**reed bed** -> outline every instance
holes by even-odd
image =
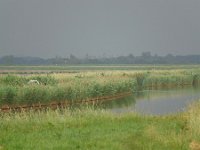
[[[198,86],[200,82],[200,72],[197,70],[186,70],[181,69],[177,70],[168,70],[170,71],[162,70],[140,71],[100,71],[92,72],[72,73],[68,73],[36,75],[22,76],[24,75],[0,75],[0,105],[17,105],[28,104],[41,103],[60,102],[67,101],[71,102],[79,100],[82,101],[91,98],[114,95],[120,93],[127,92],[131,92],[146,89],[157,89],[169,87],[182,87],[186,85],[194,86]],[[34,84],[28,84],[28,80],[35,80],[39,81],[40,85]]]
[[[131,81],[127,79],[123,80],[116,80],[114,79],[109,81],[104,79],[98,80],[94,79],[88,80],[87,78],[83,79],[76,77],[69,79],[67,78],[64,82],[61,78],[59,81],[52,77],[50,78],[57,82],[48,82],[47,83],[45,78],[40,81],[45,81],[45,82],[39,82],[42,84],[38,85],[29,85],[24,82],[25,83],[20,82],[14,85],[9,81],[9,83],[5,84],[5,80],[3,79],[2,78],[3,83],[0,87],[0,104],[2,105],[6,104],[11,105],[16,105],[16,104],[20,105],[25,104],[44,103],[48,103],[54,101],[58,102],[61,101],[75,101],[79,100],[81,101],[90,98],[98,97],[103,96],[114,95],[118,93],[128,92],[132,90],[134,87],[135,82],[132,79]],[[16,78],[15,80],[25,81],[28,80],[21,77],[17,77],[11,76],[13,77],[8,77],[11,78]],[[33,77],[35,79],[41,79],[38,77]],[[14,80],[12,79],[12,83]]]

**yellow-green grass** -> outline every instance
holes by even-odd
[[[135,149],[138,150],[142,149],[147,150],[167,150],[171,149],[178,150],[188,150],[189,147],[196,148],[200,142],[200,128],[199,124],[200,112],[199,114],[200,104],[198,104],[191,106],[189,111],[182,114],[178,114],[171,116],[160,117],[146,116],[141,116],[134,113],[120,114],[114,114],[101,110],[90,108],[85,108],[73,110],[65,110],[32,112],[34,111],[26,112],[5,114],[1,114],[0,122],[0,145],[1,149],[15,150],[28,149],[59,149],[63,149],[100,150],[104,149],[107,150],[131,150]]]
[[[191,106],[187,112],[180,114],[175,114],[171,116],[158,117],[152,116],[141,116],[135,113],[119,114],[113,114],[104,110],[96,109],[90,107],[72,110],[66,109],[53,111],[47,110],[37,112],[33,111],[17,113],[4,113],[0,112],[0,149],[10,150],[23,149],[83,149],[100,150],[104,149],[113,150],[137,150],[144,149],[151,150],[170,149],[185,150],[198,148],[200,144],[200,102]],[[20,76],[16,75],[0,75],[0,104],[17,104],[45,102],[69,100],[71,101],[79,99],[80,100],[98,96],[111,95],[121,92],[141,90],[145,88],[159,88],[175,86],[176,87],[181,87],[187,84],[194,86],[198,85],[200,81],[199,77],[200,71],[191,69],[179,69],[175,70],[158,70],[124,71],[92,71],[77,73],[69,73],[41,75]],[[41,85],[30,85],[26,83],[31,79],[36,79],[40,81]]]
[[[117,79],[110,80],[88,79],[84,79],[77,77],[75,77],[70,79],[68,77],[64,82],[60,79],[56,84],[47,84],[33,85],[23,84],[19,83],[19,84],[13,86],[13,85],[9,83],[8,85],[4,84],[3,86],[0,86],[0,103],[1,105],[6,104],[12,105],[13,104],[32,104],[40,102],[41,103],[48,103],[52,101],[65,101],[84,100],[90,98],[92,98],[102,96],[114,95],[118,93],[128,92],[134,89],[134,84],[135,84],[134,80],[125,79],[123,80],[115,80]],[[15,77],[13,78],[17,78],[19,77]]]
[[[148,89],[172,87],[182,87],[186,85],[195,86],[200,83],[200,71],[196,70],[182,69],[175,70],[153,70],[149,71],[145,70],[141,71],[101,71],[91,72],[91,71],[79,73],[62,73],[58,74],[36,75],[23,76],[17,75],[0,75],[0,105],[8,104],[9,105],[23,104],[44,103],[48,103],[52,101],[66,101],[83,100],[96,97],[114,95],[118,93],[131,92],[144,89]],[[31,85],[27,82],[32,79],[38,80],[41,83],[38,85]]]

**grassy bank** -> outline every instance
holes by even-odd
[[[71,111],[71,110],[36,112],[25,112],[13,114],[1,114],[0,133],[0,149],[10,149],[8,150],[17,149],[79,149],[83,150],[88,149],[103,150],[101,149],[114,150],[124,150],[141,149],[148,150],[152,149],[155,150],[166,149],[187,150],[189,147],[196,148],[200,142],[200,126],[199,128],[200,120],[200,103],[192,106],[188,112],[174,116],[160,117],[150,117],[140,116],[132,113],[120,115],[110,113],[100,110],[94,110],[90,108]]]
[[[71,102],[79,100],[83,100],[92,98],[97,97],[114,95],[118,93],[129,92],[146,89],[157,89],[175,87],[184,87],[185,85],[196,86],[200,83],[200,71],[196,70],[179,70],[170,70],[137,71],[126,71],[122,72],[118,71],[90,72],[58,74],[38,75],[21,76],[19,75],[0,75],[0,104],[1,106],[5,104],[10,105],[15,105],[41,103],[48,103],[54,101],[67,101]],[[35,80],[39,81],[39,85],[28,84],[28,80]]]

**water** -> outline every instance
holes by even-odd
[[[135,112],[146,115],[165,115],[177,113],[186,110],[191,103],[199,100],[200,98],[200,88],[195,88],[189,87],[191,88],[177,89],[156,90],[147,91],[143,91],[136,93],[134,93],[134,96],[131,96],[126,98],[103,103],[103,107],[108,110],[116,113]]]

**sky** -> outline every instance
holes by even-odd
[[[136,56],[149,50],[152,54],[165,55],[169,53],[176,55],[200,54],[200,0],[0,0],[0,56],[8,55],[23,56],[34,56],[46,58],[57,57],[67,57],[72,54],[78,57],[83,57],[87,55],[100,57],[103,56],[116,56],[132,54]]]

